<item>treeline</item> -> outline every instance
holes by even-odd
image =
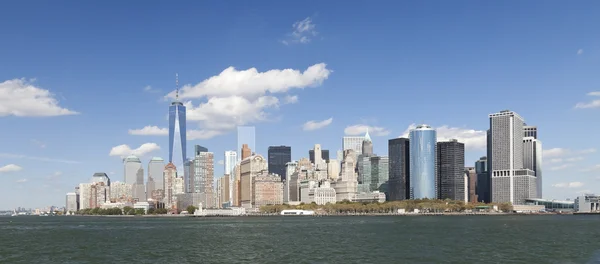
[[[313,210],[331,214],[364,213],[395,213],[400,209],[405,209],[407,213],[415,210],[413,209],[418,209],[422,212],[434,213],[453,212],[462,212],[476,209],[477,207],[491,210],[495,204],[502,212],[511,212],[513,208],[511,203],[492,203],[488,204],[482,203],[466,203],[463,201],[422,199],[423,200],[414,200],[392,201],[381,203],[361,203],[344,201],[333,204],[329,203],[324,205],[318,205],[314,202],[310,204],[290,205],[286,204],[278,205],[269,205],[261,207],[260,210],[263,213],[277,213],[287,209]]]
[[[75,213],[81,215],[145,215],[145,210],[140,208],[136,209],[126,205],[123,209],[119,208],[111,208],[107,209],[99,208],[89,208],[80,210]],[[150,208],[147,213],[148,215],[167,214],[168,210],[164,208],[154,209],[155,208]]]

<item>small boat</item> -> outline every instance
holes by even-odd
[[[15,211],[17,210],[13,210],[13,212],[11,216],[18,216],[17,212]]]
[[[283,215],[314,215],[315,213],[314,211],[310,210],[282,210],[280,214]]]

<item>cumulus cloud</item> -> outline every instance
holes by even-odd
[[[149,85],[147,86],[145,86],[143,90],[146,92],[151,93],[157,93],[161,91],[158,89],[156,89],[152,87]]]
[[[127,132],[131,135],[146,135],[159,136],[163,136],[168,135],[168,129],[166,128],[160,128],[156,126],[146,126],[141,129],[131,129]]]
[[[581,150],[574,150],[562,148],[553,148],[549,149],[544,149],[543,152],[543,157],[546,158],[555,158],[554,161],[558,162],[566,160],[569,161],[569,159],[560,159],[559,157],[569,156],[576,155],[582,155],[594,153],[596,152],[596,149],[594,148],[585,149]],[[570,161],[576,161],[572,159],[578,159],[580,160],[584,158],[582,157],[572,157]]]
[[[22,170],[22,167],[19,166],[14,164],[9,164],[2,167],[0,167],[0,173],[14,172]]]
[[[124,157],[130,155],[134,155],[140,157],[160,149],[160,147],[155,143],[144,143],[139,147],[135,149],[130,148],[129,146],[125,144],[113,147],[110,152],[108,156],[119,156]]]
[[[368,130],[370,135],[379,136],[386,136],[390,134],[390,131],[382,127],[363,125],[365,124],[357,124],[359,125],[355,125],[349,126],[344,129],[344,133],[347,135],[353,136],[357,135],[361,135],[365,134]]]
[[[318,33],[316,30],[316,24],[314,24],[311,17],[308,17],[300,21],[295,22],[292,26],[293,30],[292,32],[288,34],[286,39],[281,41],[283,44],[287,45],[296,43],[300,43],[305,44],[310,42]]]
[[[472,129],[455,127],[451,127],[447,125],[445,125],[436,128],[437,134],[437,142],[446,141],[452,139],[456,139],[460,142],[464,143],[466,149],[475,150],[481,150],[486,149],[487,145],[487,132],[484,130],[476,130]],[[410,130],[415,129],[417,125],[415,124],[410,124],[400,137],[408,138]]]
[[[581,102],[576,104],[575,107],[576,108],[580,109],[591,108],[600,108],[600,99],[594,99],[594,100],[587,102]],[[594,91],[596,92],[591,92],[587,94],[588,96],[599,97],[600,97],[600,91]]]
[[[577,182],[560,183],[554,184],[551,186],[558,188],[578,188],[583,186],[584,184],[581,182],[575,181]]]
[[[49,90],[44,89],[34,86],[33,81],[28,81],[24,79],[12,79],[0,83],[0,116],[36,116],[43,117],[69,115],[79,114],[76,112],[59,106],[59,102]]]
[[[310,120],[303,124],[303,130],[306,131],[311,131],[320,129],[325,127],[331,124],[333,120],[333,118],[331,118],[324,120],[320,121]]]
[[[180,91],[179,97],[182,99],[212,97],[242,96],[246,98],[258,97],[267,93],[273,94],[280,93],[284,93],[293,88],[302,88],[320,85],[325,80],[328,78],[332,71],[327,68],[325,63],[319,63],[309,67],[303,72],[292,69],[275,69],[264,72],[258,72],[257,68],[252,68],[245,70],[238,70],[233,67],[230,67],[222,71],[219,75],[211,77],[195,85],[186,85]],[[167,95],[170,99],[175,97],[175,90]]]

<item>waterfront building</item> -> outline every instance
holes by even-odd
[[[327,178],[333,181],[337,181],[338,177],[339,179],[340,169],[340,164],[337,159],[330,159],[328,163],[327,164]]]
[[[130,155],[123,160],[124,164],[124,182],[133,186],[133,198],[138,201],[146,201],[146,191],[144,183],[144,171],[140,159],[134,155]]]
[[[281,180],[286,180],[286,164],[291,161],[291,146],[270,146],[268,149],[268,172],[272,174],[276,174],[280,176]]]
[[[545,206],[545,210],[548,211],[571,212],[574,211],[574,206],[575,202],[571,200],[564,201],[562,200],[554,200],[535,198],[528,198],[526,199],[525,200],[526,204],[531,205],[541,205]]]
[[[126,182],[117,182],[119,181],[112,183],[111,187],[110,196],[110,202],[114,203],[119,202],[133,202],[133,185],[125,183]]]
[[[467,198],[468,196],[467,201],[473,203],[477,203],[478,201],[477,192],[476,194],[477,186],[477,175],[475,167],[465,167],[465,174],[467,178],[467,186],[466,190]]]
[[[95,182],[91,183],[81,183],[79,186],[80,195],[79,196],[79,201],[80,209],[96,208],[99,207],[106,202],[109,201],[109,197],[107,196],[109,193],[109,187],[103,182]]]
[[[372,202],[382,203],[386,201],[386,196],[384,193],[377,191],[373,191],[375,192],[363,192],[354,194],[351,201],[359,203],[374,203]]]
[[[526,198],[537,198],[537,181],[534,170],[525,168],[524,163],[524,143],[523,139],[524,133],[523,129],[524,125],[524,119],[514,111],[505,110],[498,113],[489,114],[490,122],[488,153],[488,167],[491,177],[491,186],[492,202],[510,202],[514,205],[523,205]]]
[[[464,200],[465,195],[466,195],[464,158],[465,154],[464,143],[459,142],[455,139],[451,139],[450,141],[444,142],[437,142],[437,168],[438,194],[438,199]]]
[[[410,146],[408,138],[397,138],[388,140],[389,176],[389,194],[388,199],[392,201],[404,200],[405,199],[410,199]]]
[[[312,180],[305,180],[300,183],[300,189],[301,197],[300,201],[306,204],[315,203],[318,205],[324,205],[328,203],[335,204],[337,200],[336,195],[335,189],[331,187],[330,182],[328,181],[319,182]]]
[[[436,143],[437,137],[436,130],[429,126],[424,124],[418,126],[410,131],[409,135],[410,165],[410,189],[411,199],[437,199],[436,165]]]
[[[241,176],[240,184],[241,202],[241,206],[245,208],[251,208],[255,204],[253,198],[253,179],[258,175],[263,175],[268,174],[268,165],[266,159],[261,155],[253,155],[242,160],[240,164],[240,178]]]
[[[174,100],[169,107],[169,157],[168,159],[169,163],[180,162],[183,166],[187,160],[186,148],[187,144],[186,135],[186,107],[179,100],[178,75],[176,75],[176,95]],[[177,142],[181,145],[177,146],[181,149],[181,160],[174,161],[173,157],[176,137],[177,137]],[[186,175],[183,176],[186,178]]]
[[[75,192],[70,192],[66,194],[66,212],[74,213],[78,211],[79,210],[78,206],[77,195]]]
[[[266,170],[257,175],[252,178],[252,208],[260,208],[261,206],[283,204],[283,184],[280,179],[278,175],[266,173]]]
[[[574,205],[574,209],[576,212],[585,213],[600,213],[600,196],[593,194],[585,194],[578,196],[575,200]]]
[[[382,157],[374,155],[368,156],[366,157],[364,153],[359,160],[359,192],[368,192],[379,191],[385,194],[388,190],[389,174],[389,161],[388,157]]]
[[[534,171],[536,178],[536,185],[537,189],[536,193],[538,198],[542,198],[542,143],[540,140],[533,137],[523,137],[523,156],[524,160],[523,162],[524,168]],[[526,135],[531,134],[537,135],[537,130],[531,131],[532,126],[527,126],[530,130],[525,132]]]
[[[477,176],[476,190],[475,190],[477,198],[479,202],[490,203],[491,201],[491,181],[489,177],[487,157],[483,155],[479,160],[475,162],[475,169]]]
[[[229,192],[230,189],[229,184],[229,177],[230,176],[226,175],[222,177],[217,181],[217,186],[218,190],[217,194],[218,198],[218,202],[216,205],[218,208],[223,207],[224,204],[228,204],[230,195]]]
[[[255,134],[255,126],[237,126],[237,152],[238,162],[252,155],[251,150],[256,150],[255,139],[256,141]],[[244,144],[246,146],[244,149]]]

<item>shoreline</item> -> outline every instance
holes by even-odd
[[[286,215],[286,217],[292,216],[293,217],[342,217],[365,216],[396,216],[400,217],[429,216],[516,216],[514,215],[522,216],[541,215],[545,216],[562,215],[600,215],[600,213],[572,213],[574,212],[566,213],[499,213],[493,212],[495,213],[406,213],[402,214],[394,213],[396,214],[388,213],[361,213],[339,214],[325,214],[303,215]],[[193,215],[169,214],[167,215],[73,215],[71,216],[92,217],[125,218],[184,218],[188,217],[199,218],[227,218],[250,217],[281,217],[285,215],[277,214],[249,214],[236,216],[216,215]]]

